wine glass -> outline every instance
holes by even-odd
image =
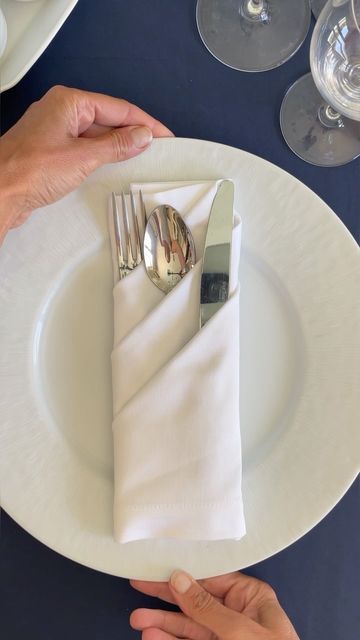
[[[196,16],[199,33],[205,45],[213,56],[228,66],[238,70],[251,72],[269,70],[279,66],[291,58],[303,43],[309,28],[311,16],[310,0],[197,0]]]
[[[310,47],[310,64],[312,72],[302,77],[288,90],[281,107],[280,122],[283,135],[290,148],[301,158],[310,163],[321,166],[337,166],[348,163],[360,155],[360,0],[328,0],[315,25]]]

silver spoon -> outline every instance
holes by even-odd
[[[169,205],[162,205],[155,208],[150,215],[146,227],[144,237],[144,261],[148,275],[154,284],[167,294],[195,265],[195,247],[191,232],[178,212]]]

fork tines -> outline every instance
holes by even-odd
[[[130,217],[127,200],[127,195],[122,191],[120,195],[120,199],[118,199],[115,193],[112,193],[112,208],[114,227],[114,232],[117,260],[119,271],[119,278],[122,279],[132,271],[142,261],[142,242],[134,195],[130,189]]]

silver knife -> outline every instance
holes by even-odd
[[[203,327],[208,320],[218,311],[228,298],[229,294],[229,278],[231,251],[231,243],[233,223],[234,186],[231,180],[223,180],[219,186],[213,202],[209,218],[204,252],[201,281],[200,310],[200,326]]]

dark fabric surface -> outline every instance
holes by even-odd
[[[197,32],[194,0],[81,0],[50,46],[21,82],[1,97],[1,131],[8,129],[21,115],[31,102],[39,98],[51,86],[59,83],[123,97],[137,104],[167,124],[178,136],[208,139],[241,148],[263,157],[291,173],[312,189],[331,206],[358,241],[360,236],[359,198],[360,194],[359,161],[334,169],[316,168],[301,161],[290,152],[282,138],[279,126],[279,110],[284,93],[290,84],[308,70],[309,36],[301,49],[291,61],[274,71],[257,74],[243,74],[227,68],[212,58],[203,45]],[[89,570],[58,555],[36,541],[2,512],[0,583],[0,636],[6,640],[54,640],[66,638],[101,640],[139,637],[128,626],[128,615],[134,607],[157,603],[131,590],[126,581]],[[303,640],[357,640],[360,636],[360,512],[359,508],[360,484],[358,479],[333,511],[314,529],[298,542],[274,557],[247,571],[271,583]]]

